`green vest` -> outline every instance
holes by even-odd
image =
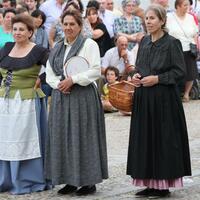
[[[39,88],[35,90],[34,88],[41,66],[35,65],[33,67],[25,69],[16,70],[12,72],[12,80],[9,93],[9,98],[14,98],[17,91],[19,91],[20,95],[22,100],[27,99],[33,99],[37,97],[41,98],[45,97],[45,95],[40,88]],[[2,74],[3,78],[2,82],[2,86],[0,89],[0,97],[4,97],[5,95],[5,88],[4,83],[3,83],[5,79],[7,74],[7,70],[5,69],[0,68],[0,73]]]

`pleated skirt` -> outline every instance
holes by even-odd
[[[131,176],[134,179],[172,180],[188,175],[191,175],[191,170],[188,137],[187,129],[183,107],[177,88],[173,85],[161,85],[159,84],[152,87],[141,87],[136,89],[134,96],[131,124],[130,131],[127,168],[127,174]]]
[[[106,141],[105,126],[104,115],[102,106],[99,95],[96,88],[93,84],[84,87],[77,85],[73,86],[70,94],[66,95],[63,94],[57,90],[53,90],[49,116],[49,135],[46,148],[45,159],[45,170],[46,178],[52,180],[53,184],[68,184],[79,187],[79,186],[90,185],[102,182],[102,180],[108,178],[107,158]]]
[[[31,160],[13,161],[6,161],[0,160],[0,192],[9,192],[12,194],[24,194],[34,192],[42,191],[51,187],[45,180],[44,173],[44,162],[43,157],[39,157],[41,158],[29,159]],[[36,112],[36,117],[37,125],[39,132],[40,147],[42,155],[44,157],[44,153],[45,139],[47,135],[47,118],[45,101],[46,100],[37,98],[36,100],[35,98]],[[15,130],[13,130],[14,134]]]

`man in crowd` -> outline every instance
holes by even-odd
[[[102,62],[102,73],[104,73],[105,69],[109,66],[113,66],[117,68],[118,68],[119,72],[122,79],[126,79],[129,73],[134,70],[134,66],[135,62],[133,54],[127,49],[128,45],[128,41],[126,37],[124,36],[119,36],[117,39],[116,43],[116,47],[114,47],[108,50],[105,55]]]
[[[37,9],[37,0],[24,0],[24,3],[28,6],[29,10],[29,12],[30,14]]]

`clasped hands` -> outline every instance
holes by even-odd
[[[59,82],[61,83],[58,84],[58,90],[65,94],[70,94],[71,88],[73,84],[72,78],[71,77],[67,77],[63,80]]]
[[[156,75],[150,75],[143,78],[141,76],[139,73],[137,73],[132,77],[131,81],[135,86],[136,87],[144,86],[145,87],[149,87],[154,85],[158,83],[158,76]]]

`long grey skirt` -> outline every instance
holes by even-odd
[[[83,87],[78,85],[73,86],[70,94],[66,95],[63,94],[57,90],[52,90],[52,99],[49,116],[49,137],[46,145],[45,162],[45,172],[46,178],[52,180],[52,184],[68,184],[79,187],[79,186],[90,185],[102,182],[102,180],[108,178],[107,157],[106,143],[105,126],[104,115],[100,99],[94,84]]]

